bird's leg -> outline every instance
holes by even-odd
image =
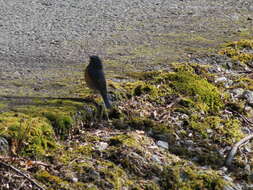
[[[103,104],[99,106],[99,111],[98,109],[99,115],[99,119],[100,121],[103,120],[104,116],[105,115],[107,122],[109,119],[109,118],[107,110],[104,104]]]
[[[109,122],[109,118],[108,111],[103,103],[103,111],[105,114],[107,122],[108,120]]]
[[[98,112],[98,116],[100,122],[103,118],[103,105],[99,104],[97,114]]]

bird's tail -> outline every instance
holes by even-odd
[[[108,96],[106,92],[105,94],[103,93],[101,94],[105,105],[107,109],[111,109],[112,107],[112,106],[108,98]]]

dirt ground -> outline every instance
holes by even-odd
[[[25,96],[76,97],[75,91],[82,83],[82,71],[87,62],[88,55],[97,54],[103,58],[108,78],[114,79],[118,76],[136,70],[150,70],[165,67],[171,62],[186,60],[193,56],[201,56],[215,53],[217,47],[224,42],[253,35],[253,0],[130,0],[74,0],[61,0],[57,1],[43,0],[38,1],[30,0],[1,0],[0,5],[0,95],[14,96]]]

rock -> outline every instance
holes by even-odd
[[[168,143],[164,141],[159,141],[161,140],[157,141],[157,145],[160,147],[167,149],[168,149]]]
[[[213,133],[213,130],[209,128],[205,131],[207,131],[207,133],[210,133],[208,134]]]
[[[160,159],[157,155],[153,155],[152,158],[152,160],[160,164],[162,164],[161,160]]]
[[[245,110],[248,115],[251,116],[249,115],[253,116],[253,108],[249,106],[245,106],[244,110]]]
[[[100,174],[96,171],[92,169],[91,169],[88,174],[89,176],[92,180],[96,180],[100,179]]]
[[[185,144],[188,146],[191,146],[195,143],[191,140],[185,140]]]
[[[215,79],[215,83],[223,83],[227,81],[228,79],[225,77],[220,77]]]
[[[244,89],[240,88],[236,88],[237,89],[233,89],[231,92],[234,98],[235,97],[236,98],[240,98],[243,94],[244,93]]]
[[[96,147],[97,147],[98,150],[101,151],[105,150],[108,146],[108,143],[103,142],[99,142]]]
[[[248,90],[247,90],[245,91],[244,91],[243,95],[242,95],[245,100],[246,98],[247,103],[251,106],[253,106],[253,92]]]
[[[74,177],[70,180],[73,180],[71,181],[75,183],[78,182],[78,178]]]
[[[227,88],[229,88],[233,83],[233,81],[231,80],[227,80],[227,82],[223,85]]]

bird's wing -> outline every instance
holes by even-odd
[[[106,82],[103,70],[95,70],[97,71],[90,72],[91,77],[93,81],[93,83],[96,89],[100,91],[100,93],[107,93]]]

